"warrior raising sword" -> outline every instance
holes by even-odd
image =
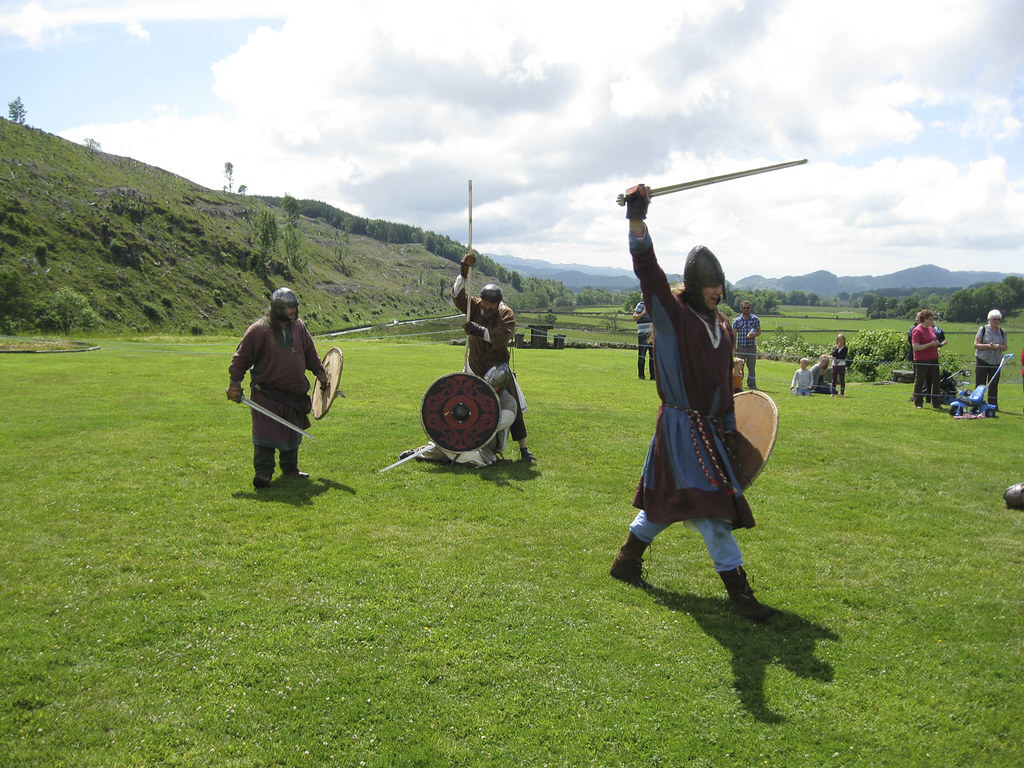
[[[330,388],[327,374],[305,325],[298,317],[298,299],[290,288],[282,287],[273,292],[269,308],[261,318],[249,326],[238,346],[229,366],[230,384],[226,394],[229,400],[249,405],[252,410],[252,439],[254,447],[254,488],[268,487],[275,470],[275,450],[279,452],[280,469],[285,476],[307,479],[308,474],[298,469],[298,450],[303,435],[311,436],[303,430],[310,425],[307,414],[313,409],[305,370],[311,371],[325,390]],[[251,369],[252,399],[244,397],[241,386],[245,373]]]
[[[675,521],[699,532],[731,599],[733,612],[759,622],[777,612],[756,600],[745,575],[742,556],[732,529],[754,527],[754,519],[732,459],[737,427],[732,388],[733,329],[718,307],[725,294],[725,277],[717,257],[705,246],[696,246],[686,258],[682,288],[672,289],[656,258],[652,240],[645,223],[650,198],[648,188],[639,184],[624,195],[629,223],[629,245],[635,272],[640,280],[643,299],[654,325],[654,349],[660,405],[653,437],[632,505],[640,509],[611,568],[611,576],[636,586],[650,588],[642,573],[642,555],[655,537]]]

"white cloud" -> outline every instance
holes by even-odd
[[[145,36],[143,22],[182,21],[251,18],[281,18],[286,4],[273,0],[178,0],[159,2],[147,0],[36,0],[21,5],[19,10],[0,14],[0,36],[7,35],[22,39],[33,47],[43,46],[59,42],[79,29],[99,25],[120,25],[133,37]],[[304,0],[292,0],[296,7]]]
[[[133,37],[146,41],[150,40],[150,34],[139,22],[132,20],[134,21],[128,21],[125,26],[128,34]]]
[[[477,199],[474,245],[488,252],[563,261],[624,265],[624,222],[613,198],[637,180],[656,186],[803,157],[812,159],[808,166],[659,199],[651,212],[660,250],[683,255],[696,240],[708,243],[728,262],[730,276],[794,274],[821,267],[842,274],[904,268],[927,260],[952,268],[966,260],[1017,258],[1021,264],[1021,154],[1015,143],[1023,118],[1019,83],[1024,53],[1006,28],[1024,20],[1024,11],[1009,3],[995,9],[966,0],[895,3],[871,0],[845,8],[809,0],[774,3],[654,2],[631,14],[616,3],[592,3],[585,9],[529,0],[511,4],[378,2],[342,3],[307,0],[289,5],[282,24],[257,28],[233,55],[211,64],[222,113],[188,120],[172,109],[119,126],[86,126],[69,134],[95,137],[109,152],[128,143],[134,156],[218,188],[225,160],[252,192],[317,198],[363,215],[400,220],[463,239],[466,179],[473,178]],[[105,3],[104,17],[139,26],[188,12],[201,19],[230,12],[269,16],[266,3]],[[26,14],[25,29],[62,29],[39,7]],[[59,3],[58,18],[73,19],[71,3]],[[955,156],[932,155],[943,148],[954,147]]]

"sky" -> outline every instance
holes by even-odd
[[[27,124],[75,142],[96,141],[106,153],[129,156],[217,190],[226,186],[225,163],[233,164],[232,184],[250,193],[316,199],[361,216],[401,222],[449,236],[485,254],[628,269],[627,226],[616,196],[638,182],[655,188],[805,158],[806,165],[654,198],[647,220],[661,263],[677,274],[691,246],[704,243],[718,255],[731,282],[750,275],[779,277],[825,270],[838,275],[881,275],[928,263],[951,270],[1024,271],[1024,4],[1017,0],[649,0],[643,3],[516,0],[512,2],[380,0],[0,0],[0,99],[22,99]]]

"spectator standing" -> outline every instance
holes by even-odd
[[[650,380],[655,381],[655,360],[653,352],[653,324],[650,316],[646,309],[645,301],[641,300],[636,306],[632,316],[637,325],[638,373],[639,380],[644,380],[645,357],[649,357],[649,374]]]
[[[733,390],[734,394],[738,393],[743,391],[743,387],[744,363],[742,359],[737,357],[733,361]]]
[[[976,385],[988,385],[987,394],[987,402],[998,410],[998,391],[999,377],[998,368],[1008,347],[1006,333],[1000,326],[1003,317],[998,309],[992,309],[987,316],[988,323],[980,327],[974,341],[974,347],[976,351]]]
[[[939,363],[939,348],[946,345],[945,339],[939,340],[934,329],[934,312],[926,309],[918,313],[919,324],[912,330],[912,343],[915,375],[913,401],[916,408],[922,408],[923,400],[928,400],[935,409],[941,409]]]
[[[759,317],[751,313],[751,302],[744,300],[740,306],[741,314],[734,319],[732,325],[736,342],[736,355],[743,360],[747,371],[747,389],[756,389],[756,373],[755,369],[757,356],[756,337],[761,334],[761,329]]]
[[[840,397],[845,397],[845,383],[848,354],[848,350],[845,335],[841,333],[837,335],[835,343],[831,351],[832,367],[833,372],[832,377],[831,396],[834,397],[838,393]]]

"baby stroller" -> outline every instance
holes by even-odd
[[[944,368],[941,372],[939,386],[939,398],[941,404],[949,406],[957,401],[958,392],[966,387],[971,375],[968,369],[964,369],[951,373]]]
[[[956,417],[985,417],[994,416],[997,408],[984,400],[987,393],[988,384],[977,386],[970,394],[966,390],[958,391],[956,400],[950,404],[950,414]],[[1007,353],[1003,357],[993,377],[999,374],[1004,364],[1013,357],[1012,353]]]

